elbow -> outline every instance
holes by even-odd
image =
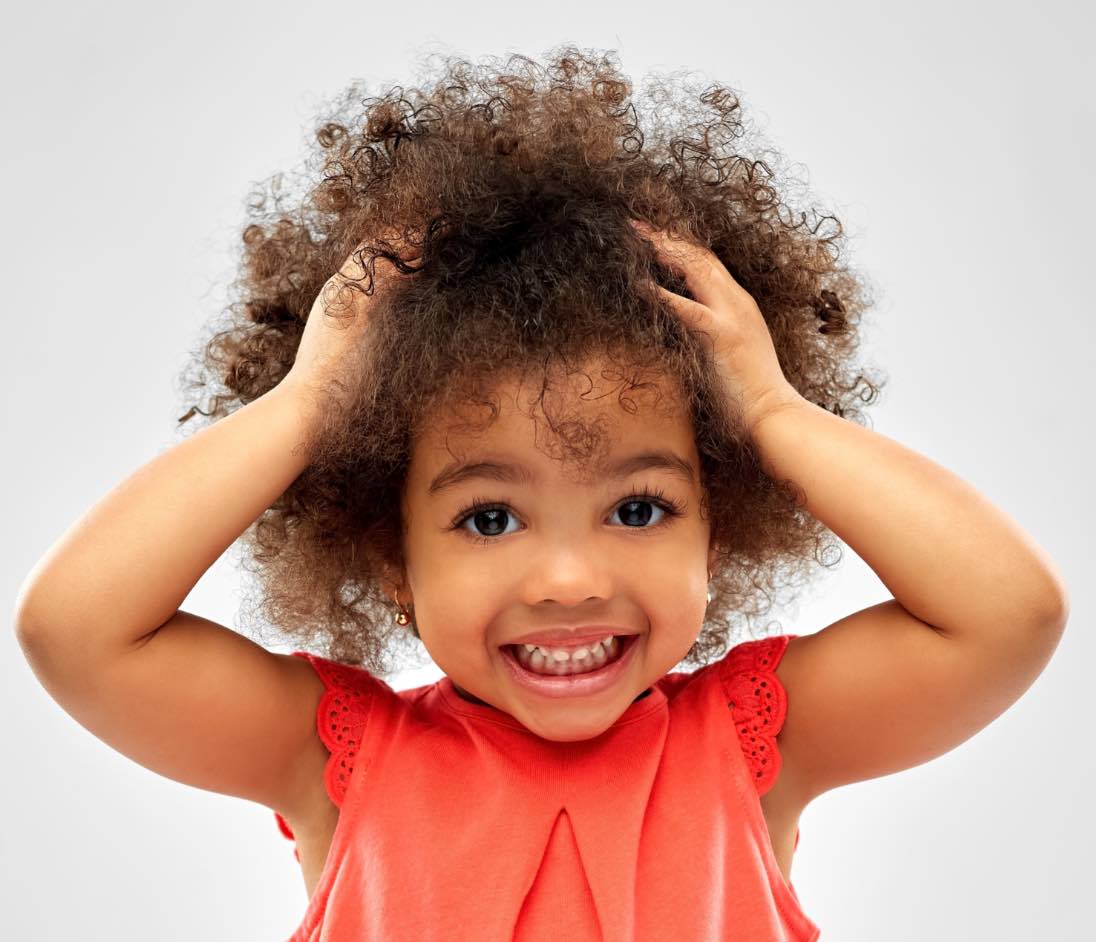
[[[28,577],[21,585],[17,593],[12,615],[12,622],[17,639],[39,635],[50,624],[57,620],[46,613],[50,605],[50,595],[48,590],[43,591],[42,585]]]
[[[19,589],[12,615],[12,623],[17,639],[21,640],[32,632],[37,621],[28,602],[27,586],[25,582]]]
[[[1047,572],[1048,585],[1042,603],[1041,612],[1046,622],[1051,628],[1063,631],[1070,615],[1070,601],[1068,591],[1063,577],[1055,566]]]
[[[1060,632],[1064,631],[1070,615],[1070,603],[1067,595],[1064,592],[1053,598],[1047,609],[1047,619],[1050,626]]]
[[[1063,631],[1070,615],[1070,603],[1068,590],[1063,576],[1054,562],[1044,556],[1038,565],[1032,566],[1015,581],[1019,587],[1021,577],[1027,590],[1021,596],[1024,600],[1023,609],[1027,621],[1041,631]]]

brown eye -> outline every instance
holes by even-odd
[[[632,500],[620,505],[621,518],[630,526],[643,526],[650,520],[652,508],[662,513],[666,512],[651,501]]]
[[[473,521],[473,526],[483,531],[478,535],[489,536],[502,535],[505,531],[505,525],[509,518],[509,512],[502,508],[491,508],[477,511],[464,519]]]
[[[640,493],[630,495],[615,506],[613,516],[619,512],[626,528],[642,532],[654,530],[685,513],[685,503],[666,496],[660,488],[653,491],[645,489]],[[449,526],[450,530],[459,530],[482,543],[490,542],[492,538],[507,535],[506,524],[517,519],[505,502],[477,499],[460,510]],[[652,507],[663,515],[649,526],[653,514]],[[471,528],[465,525],[471,521]]]

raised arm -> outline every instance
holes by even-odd
[[[761,310],[712,252],[639,223],[636,228],[654,243],[664,263],[684,273],[696,302],[659,287],[676,312],[708,335],[731,402],[744,415],[768,476],[797,488],[807,510],[846,542],[875,572],[895,597],[851,614],[817,632],[791,640],[776,672],[788,693],[787,717],[777,741],[783,763],[781,778],[800,807],[825,790],[916,766],[955,748],[1000,715],[1028,689],[1052,656],[1068,619],[1069,604],[1064,581],[1049,555],[1012,519],[955,474],[884,435],[849,422],[802,398],[783,376]]]
[[[294,778],[313,737],[314,709],[321,691],[302,659],[272,653],[236,632],[178,608],[203,573],[303,470],[301,410],[291,388],[278,388],[157,456],[115,487],[60,537],[28,574],[18,596],[15,617],[16,635],[38,680],[64,710],[109,746],[162,775],[200,788],[255,800],[291,815],[307,789]]]
[[[323,685],[305,660],[270,652],[234,631],[177,608],[202,575],[308,465],[304,445],[314,415],[316,383],[327,369],[338,369],[339,352],[360,337],[369,297],[346,290],[334,275],[317,297],[289,375],[273,390],[154,458],[115,487],[59,538],[28,574],[17,597],[14,621],[19,642],[42,685],[67,712],[104,742],[155,772],[196,787],[252,799],[291,817],[312,787],[303,777],[316,753],[315,713]],[[326,317],[336,296],[357,306],[351,319]]]
[[[295,390],[281,386],[157,456],[117,485],[66,531],[37,562],[24,581],[17,600],[16,625],[21,637],[36,637],[45,631],[51,646],[67,646],[108,656],[123,652],[149,638],[169,620],[203,574],[243,532],[305,470],[302,413]]]

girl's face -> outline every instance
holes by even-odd
[[[698,635],[705,614],[708,573],[715,558],[709,545],[709,523],[700,517],[699,463],[690,416],[669,399],[672,390],[662,381],[661,395],[638,388],[624,391],[636,410],[629,414],[617,402],[618,383],[599,383],[597,366],[548,396],[585,421],[597,419],[611,438],[610,454],[582,479],[536,447],[535,434],[548,435],[543,414],[530,418],[531,386],[514,383],[499,386],[500,413],[494,421],[469,432],[437,422],[417,438],[404,489],[403,503],[406,582],[398,600],[411,604],[422,643],[462,696],[505,711],[542,738],[561,742],[589,739],[607,730],[641,693],[681,661]],[[553,628],[608,624],[637,634],[625,669],[608,688],[592,694],[551,697],[521,685],[513,676],[502,647],[534,632]],[[692,470],[690,474],[661,464],[615,476],[607,470],[620,460],[651,452],[676,456]],[[467,473],[438,488],[439,476],[457,466],[488,461],[527,470],[527,476]],[[681,511],[676,517],[642,494],[646,490]]]

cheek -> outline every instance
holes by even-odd
[[[468,551],[462,542],[453,544],[458,548],[456,552],[437,551],[426,564],[420,567],[419,574],[424,591],[429,590],[431,612],[437,617],[453,622],[484,625],[503,607],[512,603],[516,587],[512,579],[505,578],[511,561],[497,546],[479,550],[481,555]],[[473,546],[473,551],[481,548]]]
[[[434,583],[431,588],[431,598],[438,601],[425,602],[419,614],[419,624],[424,643],[432,655],[443,653],[450,660],[481,661],[488,653],[491,620],[499,610],[483,598],[481,593],[469,593],[466,585],[462,588],[450,588]]]
[[[693,585],[689,577],[683,574],[675,579],[660,580],[658,584],[648,583],[644,588],[642,604],[651,623],[651,629],[656,641],[664,638],[676,646],[680,639],[689,636],[689,645],[701,629],[707,608],[707,583]]]

